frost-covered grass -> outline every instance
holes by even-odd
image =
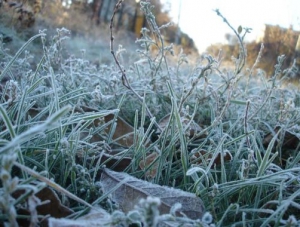
[[[106,164],[99,162],[101,154],[114,149],[124,156],[133,159],[124,171],[134,176],[157,184],[171,186],[197,194],[203,200],[208,214],[196,225],[227,226],[296,226],[300,224],[299,147],[293,148],[285,147],[284,132],[289,132],[299,137],[300,99],[297,88],[282,88],[283,79],[281,65],[285,57],[279,56],[275,74],[267,76],[253,67],[246,71],[243,64],[246,46],[242,48],[244,34],[238,34],[241,42],[241,57],[234,60],[235,70],[223,69],[219,57],[205,55],[194,65],[188,65],[188,57],[181,52],[172,57],[173,47],[164,43],[154,19],[147,2],[143,7],[152,32],[142,29],[143,37],[137,41],[141,48],[131,55],[140,60],[127,60],[122,46],[115,53],[122,68],[126,70],[126,77],[130,85],[130,90],[122,84],[120,71],[115,64],[94,65],[82,56],[67,55],[63,47],[69,41],[67,29],[58,29],[56,37],[48,37],[42,32],[29,40],[14,56],[10,56],[5,49],[5,45],[1,43],[0,56],[1,87],[0,106],[0,156],[1,162],[0,215],[1,221],[16,226],[17,210],[25,201],[13,198],[12,193],[19,189],[27,190],[27,197],[48,184],[59,192],[61,201],[79,213],[89,207],[86,203],[103,206],[111,212],[109,199],[103,198],[99,178],[99,170]],[[134,142],[130,147],[119,146],[112,140],[113,129],[106,131],[106,126],[115,124],[119,115],[133,126]],[[146,174],[147,169],[140,169],[138,163],[151,153],[157,153],[157,158],[151,167],[156,166],[156,174],[151,177]],[[32,57],[28,50],[33,41],[40,39],[42,52],[36,65],[30,64]],[[194,121],[202,128],[191,134],[190,125]],[[158,121],[170,113],[169,121],[163,126]],[[111,121],[105,122],[104,117],[110,114],[117,116]],[[126,217],[116,210],[113,217]],[[273,134],[266,144],[265,138],[268,133]],[[88,112],[85,107],[94,108],[97,112]],[[185,218],[186,223],[197,223]],[[188,119],[188,123],[181,121],[182,117]],[[93,120],[99,120],[100,124],[95,125]],[[34,176],[26,167],[35,171]],[[101,139],[94,140],[94,135]]]

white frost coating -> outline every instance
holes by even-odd
[[[186,173],[187,176],[190,176],[198,172],[202,172],[204,175],[206,172],[206,171],[199,167],[193,167],[189,169]]]
[[[188,192],[173,188],[150,183],[146,181],[141,180],[124,173],[115,172],[105,168],[100,179],[104,193],[110,191],[118,185],[121,185],[111,192],[112,194],[112,198],[115,202],[119,204],[121,210],[126,213],[132,210],[138,204],[151,204],[155,204],[160,203],[159,209],[161,214],[165,214],[175,209],[175,213],[183,213],[192,219],[196,219],[201,218],[205,209],[202,200],[193,193]]]

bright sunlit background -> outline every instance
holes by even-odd
[[[255,40],[261,33],[264,24],[279,25],[286,28],[290,27],[291,24],[294,30],[300,30],[300,0],[161,0],[162,3],[165,4],[165,8],[170,10],[170,15],[175,23],[178,23],[179,18],[179,25],[183,32],[187,33],[194,41],[199,51],[202,52],[210,45],[216,43],[226,43],[225,34],[228,33],[232,33],[230,29],[212,9],[219,9],[223,16],[237,29],[240,24],[243,27],[248,27],[253,29],[251,33],[246,38],[247,41]]]

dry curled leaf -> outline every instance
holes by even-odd
[[[27,203],[30,205],[32,198],[36,198],[34,199],[38,202],[36,205],[36,214],[38,215],[42,215],[57,218],[65,217],[73,213],[73,210],[70,209],[62,204],[56,193],[50,188],[46,187],[41,190],[33,195],[28,197]],[[18,214],[29,215],[33,212],[30,210],[30,206],[29,205],[27,209],[23,207],[19,209],[18,210]],[[26,193],[24,189],[19,189],[13,193],[13,197],[16,199],[21,197],[22,196]],[[21,227],[22,226],[29,226],[29,220],[24,219],[20,219],[19,223]],[[47,220],[45,218],[41,223],[40,222],[41,226],[47,226]]]
[[[134,138],[133,134],[134,130],[133,127],[120,117],[118,116],[115,121],[116,125],[112,139],[113,140],[117,143],[123,146],[128,147],[132,145],[134,140]],[[114,122],[112,122],[114,118],[115,118],[115,114],[111,113],[106,115],[105,115],[103,119],[94,119],[93,123],[88,126],[87,128],[89,129],[93,127],[98,127],[102,125],[102,124],[109,123],[111,120],[112,124],[109,124],[105,129],[105,133],[109,133],[111,129]],[[88,113],[99,113],[99,110],[90,107],[84,106],[79,106],[75,107],[75,113],[79,113],[83,114]],[[40,112],[39,108],[34,107],[36,108],[31,108],[27,113],[27,115],[31,117],[31,118],[37,116]],[[95,134],[91,137],[90,141],[91,143],[103,141],[103,137],[97,134]],[[80,138],[84,138],[88,136],[90,132],[81,132],[80,137]],[[42,119],[46,117],[44,115]]]
[[[114,169],[116,171],[123,171],[131,164],[132,158],[127,156],[125,157],[121,155],[117,155],[119,154],[115,152],[111,152],[109,153],[103,153],[101,156],[100,164],[101,163],[105,163],[105,165],[106,167]]]
[[[275,160],[276,163],[283,167],[285,167],[286,163],[287,160],[295,155],[296,155],[295,152],[299,146],[300,141],[299,134],[285,129],[280,126],[276,126],[273,132],[271,132],[264,137],[263,141],[263,145],[264,147],[268,147],[268,146],[274,137],[274,136],[278,134],[277,138],[274,145],[272,149],[275,151],[278,147],[279,145],[280,147],[280,154]]]
[[[190,137],[192,137],[196,134],[202,131],[203,129],[193,120],[186,118],[188,117],[182,116],[181,117],[181,122],[183,126],[184,130],[186,130],[189,134]],[[169,114],[168,114],[160,120],[158,124],[159,124],[160,128],[164,130],[168,125],[170,120],[171,115]]]
[[[200,149],[201,150],[197,151],[191,153],[190,162],[193,164],[201,165],[203,163],[209,163],[213,157],[213,155],[212,153],[208,153],[206,150]],[[214,160],[213,159],[213,164],[219,165],[222,163],[221,159],[222,157],[224,161],[229,162],[231,159],[232,161],[232,156],[229,152],[224,152],[224,154],[218,153]],[[223,158],[222,156],[223,154]]]
[[[170,212],[171,207],[177,203],[179,203],[183,206],[178,210],[177,214],[180,215],[179,211],[183,213],[187,216],[192,219],[197,219],[201,218],[205,211],[205,209],[202,200],[193,194],[181,190],[159,185],[154,184],[141,180],[140,180],[125,173],[121,173],[112,171],[106,168],[104,168],[101,175],[101,183],[105,194],[120,184],[118,188],[112,192],[112,198],[119,206],[122,211],[127,213],[135,208],[135,207],[141,199],[145,199],[150,196],[159,198],[161,200],[161,204],[159,208],[160,213],[165,214]]]
[[[117,119],[116,123],[117,123],[115,131],[112,138],[114,140],[121,145],[128,147],[129,147],[132,145],[133,145],[134,138],[133,134],[134,130],[132,126],[129,125],[126,121],[119,117],[117,117]],[[112,114],[105,116],[105,122],[107,122],[114,119],[114,115]],[[111,126],[107,128],[106,129],[107,134],[111,128]]]
[[[116,117],[116,127],[113,134],[112,139],[117,143],[121,145],[126,147],[130,147],[133,143],[134,139],[133,133],[134,131],[133,127],[120,117]],[[95,119],[92,126],[91,124],[88,128],[90,128],[94,126],[97,127],[114,120],[115,116],[114,114],[109,114],[105,116],[103,120],[99,119]],[[90,112],[98,112],[98,110],[89,107],[83,106],[79,107],[81,108],[78,107],[77,111],[85,113]],[[90,142],[97,142],[104,141],[102,137],[96,134],[95,133],[90,140]],[[111,129],[114,122],[111,123],[113,124],[109,124],[107,128],[105,130],[106,133],[109,133]],[[86,132],[82,132],[81,139],[89,134]]]
[[[267,147],[272,139],[279,131],[281,128],[281,133],[278,136],[278,140],[280,140],[283,142],[281,143],[283,150],[284,148],[289,149],[296,149],[300,141],[299,136],[295,133],[285,130],[282,129],[282,127],[278,126],[276,126],[274,130],[274,133],[270,133],[266,135],[263,141],[263,145],[266,147]],[[279,143],[277,142],[276,142],[274,148]]]

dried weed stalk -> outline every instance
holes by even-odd
[[[142,103],[144,102],[144,98],[139,95],[133,88],[129,82],[127,77],[126,74],[125,69],[122,68],[119,61],[116,56],[115,54],[114,47],[114,43],[113,28],[114,18],[117,12],[120,8],[124,0],[119,0],[115,6],[114,9],[112,16],[110,20],[110,51],[114,58],[115,62],[121,73],[122,84],[128,89],[133,92],[136,96]],[[154,118],[152,114],[147,105],[145,106],[148,115],[151,119]],[[155,120],[155,124],[157,128],[161,131],[162,131],[161,127],[160,127],[156,121]]]

